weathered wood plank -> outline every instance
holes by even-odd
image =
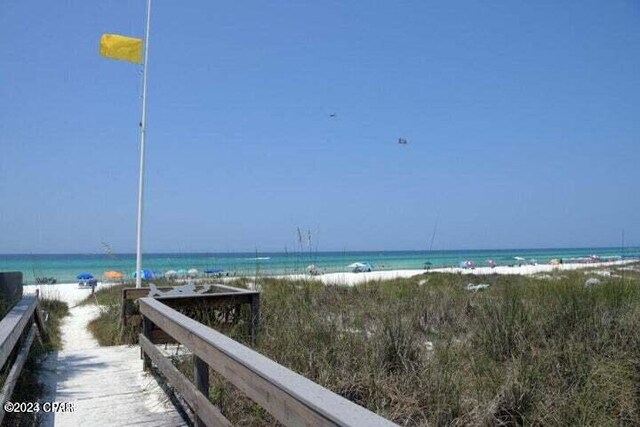
[[[4,403],[10,399],[23,367],[27,359],[29,352],[37,331],[37,326],[33,323],[26,338],[20,349],[18,354],[7,376],[1,392],[0,393],[0,424],[1,424],[5,414],[4,407]]]
[[[168,334],[162,330],[158,328],[153,328],[149,336],[149,340],[155,344],[177,344],[176,340]]]
[[[0,368],[4,365],[31,318],[37,305],[38,301],[37,296],[24,296],[0,322]]]
[[[41,300],[39,299],[34,312],[35,316],[35,320],[38,326],[39,336],[46,340],[48,333],[46,324],[46,320],[42,311],[40,302]]]
[[[139,334],[140,346],[143,351],[158,368],[162,374],[180,394],[190,406],[199,419],[203,421],[207,426],[223,426],[232,427],[232,424],[224,416],[215,405],[209,401],[208,396],[204,395],[151,343],[144,335]]]
[[[152,339],[151,333],[154,325],[150,319],[144,316],[143,321],[143,336],[148,340]],[[143,368],[145,371],[151,369],[151,360],[148,353],[142,350],[143,362]]]
[[[153,298],[173,301],[176,304],[180,304],[182,301],[186,303],[194,300],[207,302],[207,304],[218,305],[241,303],[250,303],[251,299],[251,295],[258,293],[254,291],[242,290],[212,293],[197,295],[185,295],[163,296]],[[148,297],[149,292],[149,288],[124,288],[122,291],[122,311],[121,315],[123,324],[127,324],[128,317],[133,313],[133,301],[144,297]],[[174,288],[168,287],[162,287],[158,290],[169,290]],[[223,289],[236,289],[227,286]]]
[[[190,295],[176,295],[173,297],[187,297],[216,296],[233,294],[256,293],[254,291],[222,285],[212,285],[214,292],[204,294]],[[123,288],[123,299],[137,299],[149,296],[150,288]],[[164,292],[174,289],[174,287],[158,287],[157,290]]]
[[[193,353],[205,361],[216,371],[285,425],[292,426],[391,426],[395,424],[340,396],[212,329],[207,327],[152,298],[142,298],[140,302],[140,309],[143,315],[150,318],[153,322],[183,344],[190,348]]]
[[[240,288],[222,284],[216,284],[214,285],[217,289],[230,291],[235,292],[255,292],[249,289],[241,288]]]

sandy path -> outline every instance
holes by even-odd
[[[43,401],[72,402],[76,405],[73,413],[44,414],[42,426],[121,426],[139,425],[162,426],[181,426],[185,423],[159,386],[154,377],[143,372],[139,346],[130,346],[101,347],[86,328],[88,322],[99,314],[99,308],[95,306],[78,306],[71,309],[62,326],[63,350],[53,353],[46,359],[42,379],[46,386],[47,394]]]

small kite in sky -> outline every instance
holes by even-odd
[[[408,141],[407,140],[403,138],[399,138],[398,140],[398,144],[403,145],[407,145]]]

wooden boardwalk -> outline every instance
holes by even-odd
[[[99,315],[101,308],[94,305],[78,306],[72,308],[62,324],[62,350],[48,355],[41,370],[41,379],[45,384],[45,395],[41,401],[73,405],[73,412],[41,413],[37,424],[45,426],[181,426],[194,424],[198,426],[233,426],[210,398],[209,374],[214,370],[285,426],[352,427],[395,427],[392,422],[332,392],[234,340],[172,308],[170,304],[186,304],[186,298],[197,299],[190,304],[204,303],[213,308],[226,302],[235,305],[250,302],[250,337],[254,339],[259,317],[257,292],[220,286],[223,292],[182,296],[137,297],[143,329],[139,337],[140,345],[101,347],[87,329],[89,322]],[[193,380],[175,367],[154,341],[154,332],[161,332],[189,350],[194,363]],[[178,393],[192,420],[183,417],[184,412],[176,408],[148,368],[162,376],[164,384]],[[63,297],[71,306],[87,296],[74,289],[75,293]]]
[[[63,324],[62,329],[64,348],[59,353],[50,355],[47,360],[42,379],[46,382],[48,395],[45,400],[75,402],[75,412],[48,414],[43,417],[43,426],[123,426],[138,425],[161,426],[177,426],[186,425],[179,413],[166,396],[153,376],[143,371],[143,363],[140,357],[140,348],[136,346],[99,347],[97,342],[86,329],[87,321],[98,314],[98,308],[94,306],[83,306],[73,308]]]

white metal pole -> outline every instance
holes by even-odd
[[[146,103],[147,87],[148,59],[150,26],[151,8],[151,0],[147,0],[147,8],[146,27],[144,52],[143,75],[142,104],[141,130],[140,151],[140,162],[139,171],[138,194],[137,229],[136,258],[136,287],[141,288],[142,268],[142,229],[143,207],[144,185],[145,149],[146,125],[146,113],[147,107]]]

